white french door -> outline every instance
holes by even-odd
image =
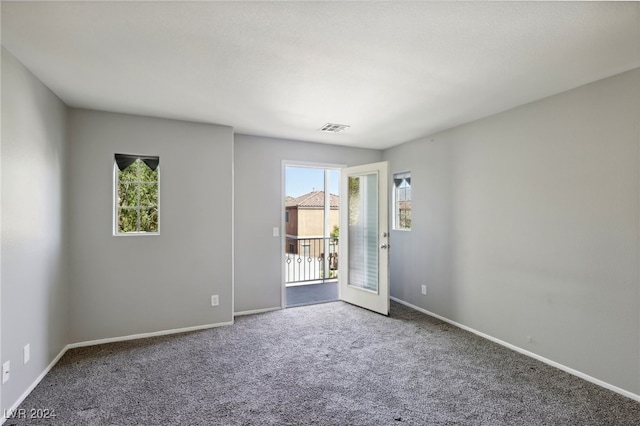
[[[388,161],[341,169],[341,187],[340,192],[344,200],[340,203],[339,280],[340,298],[345,301],[385,315],[389,314],[389,275],[388,258],[389,245],[388,238]]]

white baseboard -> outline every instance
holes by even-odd
[[[67,344],[60,352],[51,362],[45,369],[34,381],[8,410],[4,411],[1,418],[0,425],[4,424],[7,419],[5,416],[8,414],[16,411],[20,405],[42,380],[49,372],[66,352],[70,348]]]
[[[223,326],[232,325],[234,321],[211,324],[174,329],[118,337],[101,339],[73,343],[66,345],[56,357],[20,397],[7,411],[2,414],[1,418],[0,425],[4,424],[7,419],[5,415],[15,411],[25,399],[49,372],[66,352],[70,349],[123,341],[152,337],[159,336],[182,333],[186,332],[213,328]]]
[[[208,324],[168,330],[163,330],[155,332],[143,333],[118,337],[93,340],[73,343],[66,345],[69,349],[103,344],[117,342],[160,336],[187,332],[213,328],[224,326],[232,325],[233,321],[225,322],[212,324]]]
[[[283,309],[280,307],[274,307],[272,308],[266,308],[262,309],[250,310],[238,312],[234,312],[234,317],[239,316],[249,315],[262,313],[274,311]]]
[[[546,358],[524,349],[481,332],[469,327],[456,322],[424,309],[394,297],[390,297],[391,300],[404,305],[418,311],[446,322],[450,324],[508,348],[522,354],[530,357],[561,370],[612,391],[634,400],[640,402],[640,395],[635,394],[569,367]]]

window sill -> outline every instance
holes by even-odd
[[[117,233],[113,234],[113,236],[118,237],[127,237],[148,236],[158,236],[161,234],[158,232],[131,232],[127,233]]]

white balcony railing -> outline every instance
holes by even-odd
[[[337,238],[328,237],[326,238],[301,238],[287,237],[286,252],[284,256],[286,275],[285,273],[286,284],[300,283],[311,281],[318,281],[335,280],[338,276],[338,242]]]

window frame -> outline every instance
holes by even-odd
[[[399,207],[398,193],[400,188],[395,184],[395,180],[399,178],[406,180],[407,177],[411,180],[412,171],[404,171],[402,172],[397,172],[392,174],[392,185],[393,189],[392,194],[393,214],[392,229],[396,231],[400,231],[409,232],[412,230],[412,224],[409,225],[409,227],[400,227]],[[409,199],[401,200],[406,202],[407,201],[412,202],[412,198],[413,193],[412,188],[412,183],[408,181],[409,189]],[[412,213],[412,207],[408,210]]]
[[[157,231],[153,232],[138,231],[130,232],[118,232],[118,207],[119,183],[118,174],[119,170],[114,153],[113,168],[113,190],[112,209],[113,215],[112,234],[117,237],[136,236],[159,236],[161,231],[161,216],[160,212],[161,198],[160,192],[161,180],[160,165],[157,166],[158,173],[157,174],[157,181],[155,182],[157,186],[157,200],[158,224]],[[139,209],[140,207],[138,198],[138,203],[135,207]],[[146,155],[139,155],[139,157],[149,157]],[[139,183],[142,181],[137,181],[135,182]]]

